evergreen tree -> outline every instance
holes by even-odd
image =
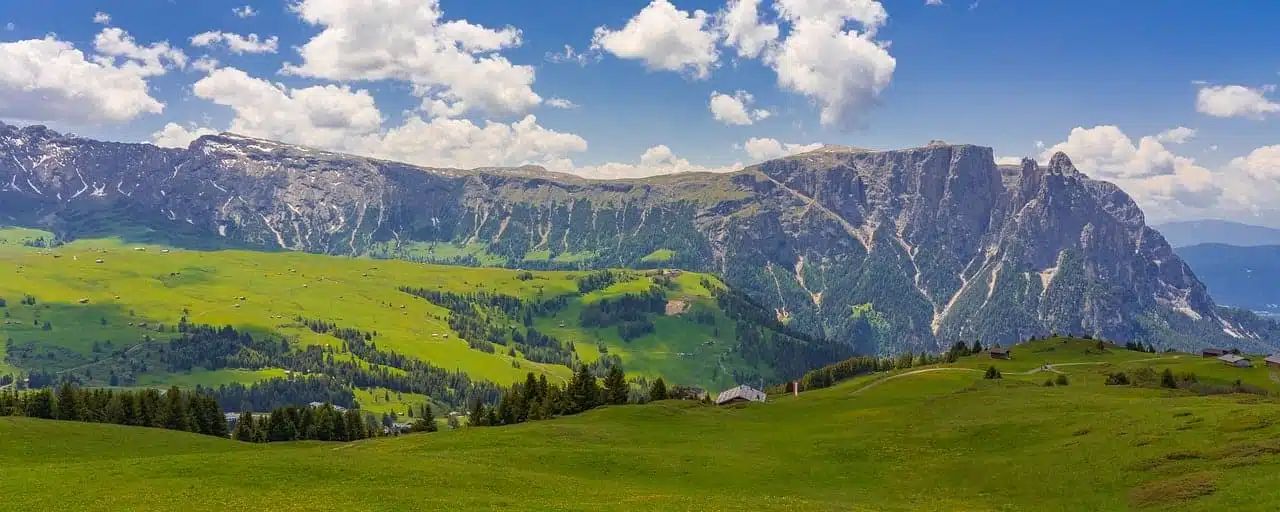
[[[660,377],[654,381],[650,388],[650,400],[653,401],[665,400],[669,398],[664,380]]]
[[[978,354],[982,352],[984,348],[978,340],[974,340],[973,344],[973,348],[971,350],[971,354]]]
[[[438,431],[438,426],[436,423],[434,415],[429,404],[423,404],[418,420],[414,426],[413,431],[418,432],[434,432]]]
[[[104,421],[110,423],[123,425],[127,423],[122,395],[124,393],[113,393],[107,404],[104,414]]]
[[[984,379],[1001,379],[1002,377],[1001,373],[993,366],[989,366],[984,375]]]
[[[288,412],[283,409],[277,409],[270,414],[267,421],[267,440],[272,442],[287,441],[292,441],[298,439],[298,433],[296,425]]]
[[[580,365],[570,382],[568,391],[570,404],[570,413],[577,413],[586,411],[595,407],[599,401],[599,389],[596,378],[591,374],[588,365]]]
[[[469,413],[469,422],[468,426],[483,426],[487,425],[487,415],[484,404],[479,400],[477,399],[473,401],[471,409]]]
[[[166,410],[165,419],[163,426],[168,429],[185,431],[191,429],[190,419],[188,412],[188,405],[182,392],[178,387],[174,386],[169,389],[165,394]]]
[[[82,408],[78,394],[70,382],[64,382],[58,389],[57,396],[56,419],[67,421],[78,421],[82,420]]]
[[[245,410],[239,414],[232,436],[234,439],[247,442],[256,442],[254,418],[251,410]]]
[[[1173,373],[1170,369],[1166,368],[1162,373],[1161,380],[1161,386],[1165,388],[1177,389],[1178,385],[1177,381]]]
[[[614,405],[622,405],[628,403],[629,386],[626,382],[624,372],[620,366],[615,365],[610,368],[604,381],[605,397],[605,402]]]
[[[24,401],[24,415],[32,418],[55,419],[56,410],[53,393],[47,389],[43,389],[26,395]]]

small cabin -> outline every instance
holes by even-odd
[[[1217,359],[1228,365],[1239,368],[1248,368],[1252,366],[1249,358],[1233,354],[1225,354]]]
[[[1269,356],[1264,359],[1265,365],[1272,368],[1280,368],[1280,355],[1273,355],[1275,354]]]
[[[87,304],[91,301],[87,298],[82,298],[77,301],[81,304]]]
[[[723,405],[750,402],[765,402],[768,396],[761,391],[746,385],[741,385],[724,391],[719,394],[716,400],[716,405]]]
[[[989,357],[992,359],[1011,359],[1011,349],[1007,348],[1000,347],[996,347],[989,350]]]
[[[1211,357],[1217,358],[1222,356],[1227,353],[1224,349],[1216,348],[1206,348],[1202,350],[1202,357],[1208,358]]]

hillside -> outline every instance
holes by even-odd
[[[1206,290],[1121,189],[1078,173],[1065,154],[1057,154],[1046,167],[1027,159],[1021,166],[997,167],[990,147],[936,143],[923,147],[881,152],[832,147],[723,174],[695,173],[616,181],[589,180],[527,168],[466,170],[426,168],[326,152],[231,134],[200,137],[187,150],[93,141],[34,127],[0,126],[0,198],[0,213],[16,225],[43,227],[65,238],[120,236],[128,242],[162,241],[190,248],[237,247],[400,258],[434,262],[533,268],[671,267],[716,274],[763,305],[794,329],[849,343],[862,353],[939,350],[954,339],[980,339],[1003,343],[1061,332],[1187,348],[1230,341],[1265,348],[1274,340],[1221,318]]]
[[[482,269],[285,252],[197,251],[103,239],[87,239],[53,247],[50,233],[0,228],[0,298],[4,298],[0,376],[17,371],[42,373],[47,379],[71,377],[87,385],[135,386],[247,384],[284,376],[287,370],[301,374],[328,374],[405,394],[428,394],[453,408],[472,395],[454,383],[443,387],[423,382],[451,378],[444,373],[458,371],[473,381],[510,385],[531,371],[564,381],[578,362],[604,367],[621,362],[633,378],[657,378],[718,390],[742,382],[775,382],[852,354],[847,346],[804,337],[778,325],[769,312],[746,302],[712,276],[686,272],[644,271],[567,272]],[[230,333],[193,331],[198,326],[230,326],[253,339]],[[487,390],[483,398],[496,399],[496,390]]]
[[[218,510],[269,503],[278,510],[437,508],[453,510],[925,510],[1275,510],[1280,504],[1274,489],[1280,481],[1280,403],[1256,394],[1204,395],[1146,387],[1104,385],[1107,373],[1169,368],[1178,373],[1195,372],[1202,382],[1228,382],[1238,377],[1280,391],[1266,369],[1238,370],[1193,355],[1137,353],[1111,346],[1099,352],[1092,341],[1048,340],[1014,349],[1014,360],[995,362],[1005,378],[985,381],[978,369],[993,364],[984,354],[963,358],[949,370],[903,370],[858,378],[797,396],[772,396],[770,403],[720,408],[677,402],[607,408],[572,417],[499,428],[475,428],[350,443],[291,443],[252,445],[166,431],[0,417],[0,442],[0,465],[22,468],[0,480],[6,507],[90,510]],[[1047,362],[1069,378],[1069,386],[1041,386],[1049,372],[1028,373]]]
[[[1280,245],[1263,245],[1248,247],[1220,244],[1199,244],[1177,249],[1178,254],[1188,262],[1218,301],[1223,304],[1268,313],[1280,313],[1280,294],[1270,285],[1280,280]]]
[[[1155,226],[1174,248],[1180,248],[1204,244],[1224,244],[1244,247],[1270,245],[1280,245],[1280,230],[1272,228],[1216,219],[1171,222]]]

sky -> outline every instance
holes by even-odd
[[[617,178],[690,171],[725,171],[827,144],[886,149],[921,146],[933,140],[991,146],[1004,164],[1064,151],[1088,175],[1117,183],[1138,201],[1151,221],[1219,217],[1280,227],[1280,62],[1273,21],[1280,18],[1280,2],[957,0],[296,0],[108,1],[4,2],[0,7],[0,120],[13,124],[41,124],[87,137],[185,147],[198,136],[224,131],[435,167],[471,167],[533,164],[590,177]]]

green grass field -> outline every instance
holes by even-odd
[[[290,443],[259,446],[165,431],[0,417],[0,467],[12,469],[0,483],[6,506],[16,509],[129,510],[211,510],[267,504],[278,510],[410,509],[489,510],[873,510],[877,511],[1100,510],[1259,511],[1280,509],[1280,402],[1257,395],[1197,396],[1181,391],[1103,385],[1103,373],[1161,366],[1209,374],[1209,363],[1191,355],[1146,362],[1120,349],[1085,361],[1087,342],[1059,343],[1048,362],[1069,377],[1069,386],[1042,387],[1045,372],[1030,373],[1015,347],[1015,361],[994,363],[1006,374],[1002,380],[985,380],[974,370],[992,364],[984,353],[936,371],[905,370],[851,380],[823,390],[773,397],[769,403],[720,408],[677,402],[605,408],[576,416],[509,427],[471,429],[340,444]],[[1040,342],[1023,352],[1047,348],[1051,342]]]
[[[62,351],[62,363],[39,368],[59,371],[91,364],[97,356],[91,347],[108,342],[119,350],[142,342],[147,337],[163,341],[174,335],[171,329],[185,313],[192,324],[230,325],[253,332],[282,334],[304,344],[337,345],[336,338],[316,333],[293,321],[296,315],[378,333],[378,347],[425,360],[442,368],[462,370],[472,377],[506,383],[519,381],[531,370],[562,382],[572,373],[566,366],[532,362],[518,354],[513,360],[503,349],[492,355],[472,349],[447,326],[449,311],[396,289],[405,286],[463,293],[485,291],[531,299],[576,294],[580,272],[533,272],[533,279],[522,280],[517,270],[418,264],[409,261],[337,257],[289,252],[193,251],[157,245],[127,244],[117,239],[80,240],[52,249],[28,247],[21,243],[53,235],[28,229],[0,228],[0,296],[8,302],[6,323],[0,325],[0,337]],[[536,328],[575,345],[584,362],[596,361],[600,343],[622,358],[629,374],[718,389],[733,385],[730,369],[737,363],[727,349],[734,338],[734,325],[718,310],[710,291],[701,283],[706,274],[681,273],[667,297],[683,305],[677,313],[655,319],[655,333],[628,341],[621,340],[616,328],[584,328],[578,318],[582,307],[598,300],[647,291],[656,282],[653,273],[634,271],[627,280],[572,300],[557,316],[536,319]],[[152,375],[145,385],[244,382],[232,374],[221,374],[203,382],[200,377]],[[437,246],[404,249],[453,257],[473,253],[476,247]],[[697,324],[678,313],[702,308],[715,313],[715,326]],[[37,298],[35,307],[18,303],[26,293]],[[584,255],[560,254],[557,259],[573,259]],[[5,365],[0,372],[13,373],[19,369]],[[157,333],[159,325],[171,328]]]

